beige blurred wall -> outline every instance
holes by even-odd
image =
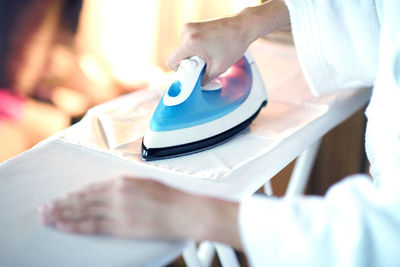
[[[220,0],[216,1],[210,0],[156,0],[136,1],[116,0],[112,1],[102,0],[85,0],[82,8],[81,21],[78,31],[77,43],[80,50],[93,55],[108,65],[117,79],[124,80],[146,79],[155,67],[166,69],[165,62],[167,58],[179,44],[181,29],[184,23],[187,22],[207,20],[233,14],[246,6],[257,4],[258,0]]]

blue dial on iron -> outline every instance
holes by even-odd
[[[180,81],[179,80],[175,80],[171,85],[169,89],[168,90],[167,94],[171,97],[175,97],[179,95],[182,89],[182,85]]]

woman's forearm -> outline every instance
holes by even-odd
[[[238,18],[242,21],[243,28],[243,32],[248,35],[246,37],[249,43],[250,44],[257,39],[275,31],[285,30],[290,28],[290,22],[289,13],[286,5],[283,0],[270,0],[260,5],[251,7],[247,7],[237,14]]]
[[[166,63],[170,68],[176,70],[183,59],[196,55],[202,57],[206,62],[207,67],[202,78],[202,84],[206,84],[224,72],[240,58],[252,42],[262,36],[274,31],[286,29],[290,26],[287,7],[282,0],[272,0],[260,5],[253,7],[248,7],[239,13],[232,16],[198,23],[187,23],[183,28],[182,33],[181,44],[169,58]]]

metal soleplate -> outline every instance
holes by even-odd
[[[157,160],[171,158],[191,154],[205,150],[226,142],[245,129],[257,116],[262,108],[267,104],[267,101],[264,101],[258,110],[249,118],[238,125],[230,129],[215,136],[194,142],[186,144],[180,145],[161,148],[148,148],[144,145],[142,140],[141,154],[143,159],[147,161]]]

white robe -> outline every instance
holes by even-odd
[[[306,196],[289,199],[268,198],[254,196],[243,201],[240,207],[240,228],[242,241],[252,266],[400,266],[400,0],[285,0],[289,10],[295,43],[303,71],[312,90],[317,94],[366,86],[373,86],[373,93],[366,113],[368,121],[366,133],[366,148],[373,178],[361,174],[348,177],[330,188],[325,197]]]

